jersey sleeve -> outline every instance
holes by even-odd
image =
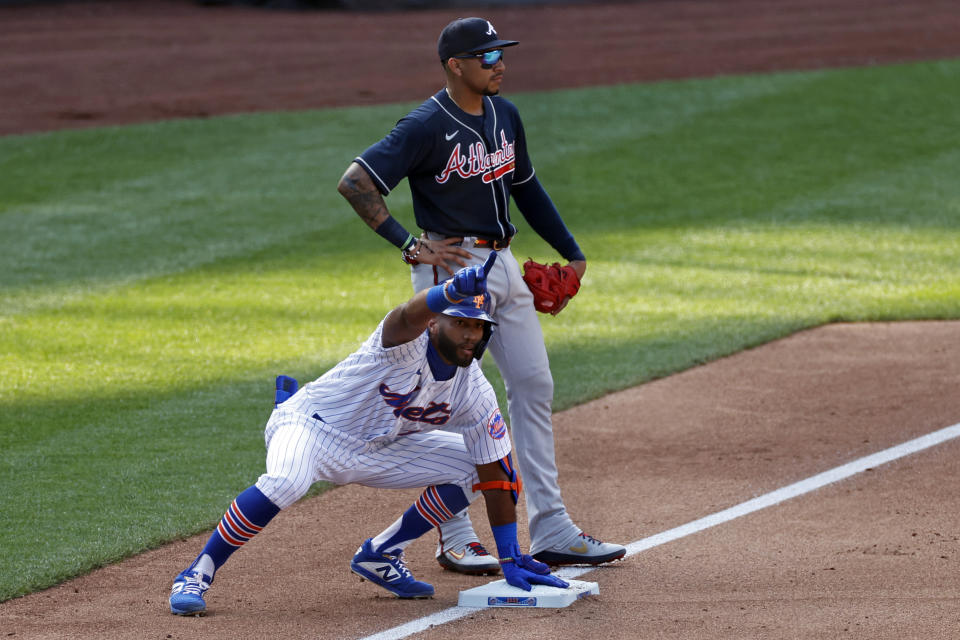
[[[517,185],[526,183],[534,177],[535,171],[530,157],[528,151],[523,124],[516,107],[511,104],[511,115],[514,121],[515,139],[515,167],[512,184]]]
[[[355,159],[368,173],[383,195],[388,195],[399,183],[428,153],[431,137],[421,122],[409,116],[400,120],[387,136],[371,146]]]
[[[479,366],[475,366],[476,377],[470,381],[476,384],[476,401],[467,409],[463,420],[464,426],[460,429],[467,449],[474,463],[478,465],[497,461],[503,458],[511,452],[512,446],[506,423],[497,404],[496,394],[480,371]]]
[[[384,347],[382,343],[382,334],[386,316],[363,346],[363,350],[371,355],[384,364],[401,365],[418,364],[424,357],[429,339],[426,331],[411,341],[391,347]]]
[[[586,259],[574,237],[564,223],[552,200],[543,188],[536,176],[524,184],[513,185],[512,196],[518,208],[533,230],[545,240],[565,259],[569,261]]]

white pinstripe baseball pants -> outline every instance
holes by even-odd
[[[433,485],[454,484],[461,487],[471,503],[481,494],[471,489],[478,481],[476,467],[467,450],[461,434],[440,430],[406,435],[385,444],[364,442],[322,422],[298,413],[278,409],[273,412],[265,427],[265,441],[267,446],[266,471],[256,482],[257,488],[282,510],[304,496],[313,483],[323,480],[342,485],[357,484],[378,488],[422,488]]]

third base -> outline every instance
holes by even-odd
[[[510,585],[503,579],[481,586],[459,592],[458,606],[484,608],[488,607],[539,608],[562,608],[583,597],[599,594],[598,583],[575,580],[568,580],[570,586],[566,589],[542,585],[534,585],[530,592]]]

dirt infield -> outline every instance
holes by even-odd
[[[645,538],[926,433],[960,422],[960,323],[918,322],[822,327],[566,411],[555,418],[562,486],[569,509],[589,533],[625,543]],[[600,583],[601,595],[561,610],[483,610],[415,636],[473,638],[953,638],[960,623],[960,493],[960,442],[952,441],[779,505],[652,549],[581,577]],[[438,28],[465,10],[400,13],[292,13],[233,8],[206,9],[187,2],[95,2],[0,8],[0,135],[267,109],[291,109],[421,99],[441,82],[432,54]],[[165,598],[174,574],[201,548],[206,535],[185,540],[33,595],[0,604],[0,638],[359,638],[455,606],[458,592],[485,581],[444,573],[432,559],[433,537],[413,544],[408,559],[418,578],[435,584],[438,596],[430,601],[399,601],[350,575],[346,565],[360,541],[388,524],[417,494],[345,487],[294,505],[229,561],[208,594],[210,616],[185,619],[169,615]],[[504,34],[523,43],[509,58],[505,90],[518,91],[781,69],[802,69],[960,56],[960,15],[953,0],[689,1],[484,10]],[[483,523],[482,505],[475,506],[474,521]]]
[[[863,456],[960,421],[960,322],[826,326],[583,405],[555,416],[558,451],[566,502],[577,520],[610,539],[632,542],[675,527]],[[600,583],[601,595],[560,610],[484,610],[416,637],[488,640],[492,638],[952,638],[959,622],[960,537],[960,442],[954,441],[780,505],[642,553],[581,577]],[[363,537],[378,531],[415,498],[416,492],[389,492],[349,486],[294,505],[232,558],[208,593],[209,616],[181,619],[168,614],[166,595],[173,575],[201,549],[206,535],[179,542],[37,594],[0,604],[0,635],[17,638],[359,638],[456,605],[459,590],[485,582],[442,571],[432,558],[433,537],[412,544],[408,561],[419,579],[435,584],[438,596],[428,601],[400,601],[349,574],[347,563]],[[480,505],[474,505],[474,521],[484,521]]]
[[[120,0],[0,8],[0,135],[25,132],[262,110],[301,109],[424,99],[434,92],[442,78],[435,56],[438,27],[467,10],[437,10],[396,13],[286,12],[234,7],[203,8],[186,1],[135,2]],[[484,14],[522,44],[508,55],[504,91],[524,91],[782,69],[807,69],[960,56],[960,16],[954,0],[723,0],[668,0],[647,2],[487,9]]]

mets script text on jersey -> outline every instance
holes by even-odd
[[[397,417],[401,417],[407,420],[435,425],[443,425],[449,420],[451,412],[448,403],[441,403],[431,402],[425,407],[409,406],[413,396],[421,389],[418,385],[411,393],[403,394],[392,392],[386,384],[380,384],[379,392],[389,406],[395,407],[393,414]]]

